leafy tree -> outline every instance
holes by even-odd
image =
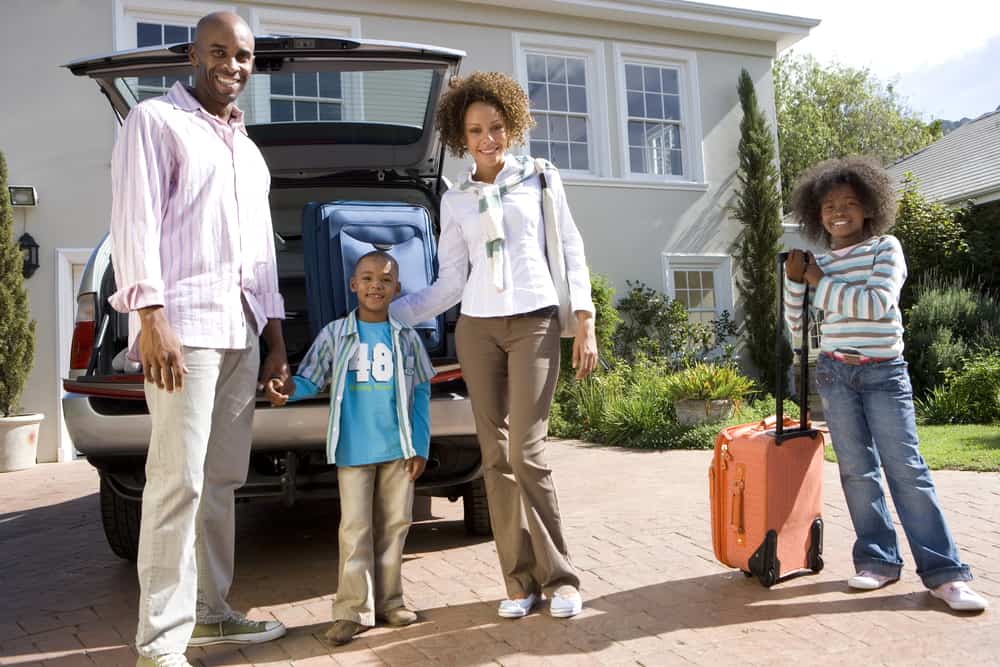
[[[0,416],[12,416],[19,408],[19,400],[33,362],[35,338],[35,322],[31,320],[26,291],[23,284],[23,256],[13,237],[13,217],[7,182],[7,169],[4,157],[0,151],[0,342],[0,398]]]
[[[744,225],[737,240],[734,255],[738,268],[737,286],[744,302],[745,314],[746,342],[751,361],[761,374],[761,378],[768,391],[774,393],[776,384],[775,352],[777,331],[775,321],[778,294],[774,274],[782,234],[780,202],[773,136],[763,113],[759,107],[753,81],[745,68],[739,77],[738,92],[743,114],[738,152],[740,165],[738,176],[740,188],[732,214]],[[781,372],[786,373],[791,356],[787,354],[780,359]]]
[[[780,151],[783,202],[786,209],[797,178],[803,171],[821,160],[856,155],[876,155],[886,164],[919,150],[942,136],[941,121],[926,122],[908,108],[891,83],[884,84],[866,68],[859,69],[840,64],[822,65],[814,57],[791,52],[775,60],[773,70]]]

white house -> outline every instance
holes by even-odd
[[[538,127],[531,134],[530,152],[549,157],[560,166],[593,269],[610,277],[621,291],[627,279],[640,280],[686,301],[694,318],[711,318],[724,309],[735,311],[730,247],[739,229],[727,213],[736,182],[740,112],[735,85],[744,67],[755,80],[762,108],[774,120],[771,62],[779,51],[805,37],[819,21],[677,0],[380,0],[361,3],[338,0],[197,0],[5,0],[0,28],[0,52],[5,63],[0,90],[0,148],[6,155],[12,184],[35,186],[39,205],[15,211],[18,236],[23,226],[40,244],[41,269],[26,282],[38,332],[36,361],[23,401],[27,409],[46,413],[38,459],[45,461],[72,457],[73,449],[61,425],[60,402],[75,308],[75,283],[91,249],[107,229],[110,206],[109,161],[118,126],[93,81],[75,77],[59,66],[78,58],[145,45],[187,40],[198,17],[220,8],[240,12],[257,33],[347,36],[435,44],[467,51],[463,72],[484,69],[510,71],[530,92]],[[460,165],[449,161],[444,172],[454,178]]]

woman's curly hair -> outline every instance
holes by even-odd
[[[822,224],[821,207],[824,198],[836,185],[847,184],[855,191],[865,212],[864,231],[868,237],[882,233],[894,224],[897,207],[897,197],[890,178],[877,159],[869,157],[849,157],[847,158],[826,160],[815,165],[799,178],[791,198],[792,211],[806,237],[830,247],[831,237]]]
[[[524,142],[528,130],[535,124],[530,114],[528,98],[521,86],[507,74],[500,72],[475,72],[464,78],[453,77],[449,83],[449,89],[441,99],[436,114],[436,123],[445,146],[453,156],[461,158],[467,153],[464,137],[464,124],[466,111],[473,102],[484,102],[496,108],[503,119],[509,145],[516,145]]]

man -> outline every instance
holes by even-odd
[[[139,104],[129,113],[112,156],[112,252],[118,290],[109,300],[116,310],[130,313],[130,353],[142,362],[152,427],[146,470],[138,560],[140,595],[137,635],[138,667],[182,667],[189,665],[183,654],[188,645],[262,642],[282,636],[286,628],[276,621],[254,622],[231,610],[226,601],[233,574],[234,526],[234,491],[246,482],[257,377],[287,379],[288,368],[281,326],[285,306],[278,290],[273,234],[268,199],[270,175],[258,149],[246,135],[242,112],[233,104],[252,74],[254,39],[248,25],[237,15],[220,11],[200,20],[189,58],[194,69],[194,89],[178,82],[163,96]],[[257,344],[262,333],[269,349],[262,368]]]

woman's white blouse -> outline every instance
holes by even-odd
[[[460,301],[462,314],[475,317],[508,316],[558,304],[558,297],[550,275],[545,250],[544,221],[542,215],[540,181],[535,174],[503,196],[505,247],[504,273],[506,289],[499,292],[490,280],[476,192],[452,188],[443,195],[441,205],[441,231],[438,248],[439,278],[426,289],[397,298],[391,305],[391,315],[406,323],[422,322],[446,310]],[[582,238],[573,220],[558,172],[552,170],[546,174],[549,187],[555,196],[573,310],[594,313],[589,275]],[[498,182],[507,177],[516,166],[514,160],[508,160],[496,178]]]

